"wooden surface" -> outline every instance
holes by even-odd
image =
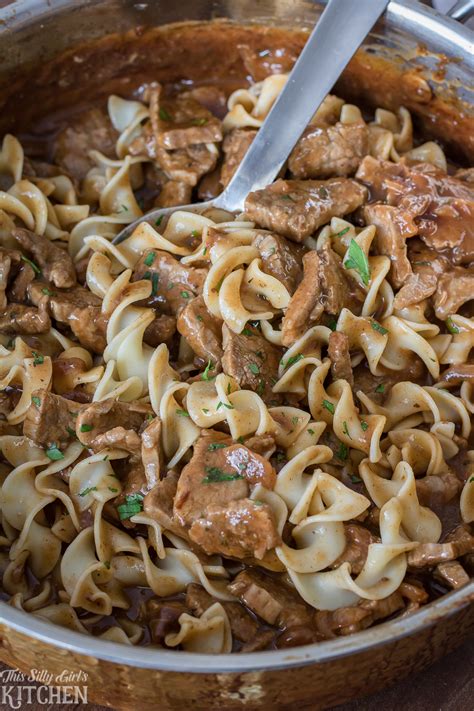
[[[411,676],[386,690],[354,702],[339,706],[333,711],[402,711],[471,711],[474,707],[474,639],[472,639],[457,650],[417,676]],[[44,711],[45,706],[32,704],[27,707],[30,711]],[[106,707],[88,704],[87,711],[103,711]],[[62,711],[63,707],[56,705],[48,705],[46,711]],[[8,707],[0,703],[0,711],[7,711]],[[66,707],[73,710],[73,705]],[[4,668],[0,663],[0,671]],[[88,694],[94,693],[90,689]]]

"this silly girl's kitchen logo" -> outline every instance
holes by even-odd
[[[77,671],[64,670],[56,675],[44,669],[32,669],[29,675],[23,673],[17,669],[5,669],[0,672],[0,708],[20,709],[29,704],[49,705],[53,704],[68,705],[87,704],[87,683],[88,675],[81,670]]]

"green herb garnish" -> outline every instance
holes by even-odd
[[[155,222],[156,227],[157,226],[160,226],[163,219],[163,215],[159,216]]]
[[[22,254],[21,259],[21,260],[28,264],[33,270],[36,274],[41,274],[41,269],[31,260],[23,255]]]
[[[343,461],[347,459],[348,453],[348,448],[345,444],[341,443],[340,443],[336,456],[339,460]]]
[[[126,496],[126,502],[118,506],[117,510],[119,514],[120,520],[125,520],[130,518],[134,515],[140,513],[143,509],[143,502],[144,496],[141,492],[137,492],[137,493]]]
[[[329,195],[328,191],[325,187],[321,187],[318,192],[319,196],[323,199],[325,199],[329,197]]]
[[[144,260],[144,264],[148,266],[151,266],[153,263],[156,257],[156,255],[154,252],[150,252],[145,258]]]
[[[51,297],[55,296],[55,292],[52,292],[49,288],[45,287],[46,288],[42,288],[42,290],[41,290],[43,294]]]
[[[367,431],[367,430],[369,426],[367,422],[362,420],[360,424],[363,431]]]
[[[83,497],[87,495],[93,491],[97,491],[98,490],[96,486],[92,486],[92,487],[85,488],[83,491],[79,492],[79,496]]]
[[[196,118],[191,121],[192,124],[198,126],[202,126],[208,123],[208,119],[203,117],[201,118]]]
[[[210,375],[210,370],[214,370],[215,366],[213,362],[209,360],[204,371],[201,375],[202,380],[206,381],[210,381],[211,380],[215,377],[214,375]]]
[[[31,399],[32,403],[36,405],[38,407],[40,407],[41,403],[41,399],[39,397],[35,396],[34,395]]]
[[[335,406],[329,401],[325,399],[324,399],[322,403],[322,407],[327,410],[332,414],[334,414],[335,410]]]
[[[52,461],[56,461],[60,460],[64,458],[64,454],[61,451],[57,446],[56,444],[52,444],[45,452],[48,458]]]
[[[211,443],[208,447],[208,451],[213,451],[227,447],[227,444],[223,443]]]
[[[380,384],[375,388],[375,392],[380,393],[384,393],[385,389],[385,385],[384,384]]]
[[[349,432],[347,422],[345,421],[343,421],[343,433],[351,439],[353,439],[352,438]]]
[[[170,122],[172,121],[172,117],[164,107],[159,108],[159,118],[164,121]]]
[[[44,364],[44,356],[40,354],[39,355],[36,351],[32,351],[33,359],[33,365],[35,366]]]
[[[186,417],[190,417],[189,413],[186,410],[182,409],[176,409],[176,414],[179,416]]]
[[[304,358],[304,354],[299,353],[294,356],[290,357],[285,364],[283,360],[281,361],[281,365],[283,365],[284,369],[287,369]]]
[[[372,328],[383,335],[385,335],[388,333],[388,329],[385,328],[375,320],[371,320],[370,323]]]
[[[353,484],[354,483],[361,483],[362,481],[363,480],[356,475],[352,474],[350,474],[350,478]]]
[[[368,259],[364,252],[354,239],[351,239],[351,241],[348,252],[348,257],[344,263],[344,267],[347,269],[353,269],[358,272],[365,286],[368,286],[370,279],[370,268]]]
[[[83,432],[89,432],[93,430],[93,426],[88,424],[82,424],[80,427],[80,431]]]
[[[451,316],[449,316],[446,320],[446,326],[448,330],[451,334],[458,334],[460,333],[460,329],[456,326],[452,320]]]
[[[182,297],[186,299],[190,298],[190,295],[188,291],[181,291],[180,293]]]
[[[255,363],[251,362],[248,367],[252,374],[256,375],[260,374],[260,370],[259,366]]]
[[[345,228],[334,235],[334,236],[338,237],[342,237],[343,236],[349,231],[350,227],[347,227]]]
[[[227,473],[217,467],[206,467],[207,476],[202,479],[202,483],[218,483],[226,481],[232,481],[241,479],[245,478],[240,474],[233,474]]]
[[[233,405],[230,405],[221,401],[219,401],[218,406],[217,404],[216,410],[218,410],[222,407],[224,407],[227,409],[235,409]]]
[[[253,337],[254,335],[248,328],[244,328],[241,334],[249,337]]]

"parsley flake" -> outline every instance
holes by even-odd
[[[41,290],[43,294],[51,297],[55,296],[55,292],[51,291],[49,288],[45,287],[46,288],[42,288]]]
[[[159,110],[159,117],[161,120],[169,122],[172,121],[172,118],[168,111],[163,107],[162,106]]]
[[[82,424],[80,427],[80,431],[83,432],[89,432],[93,430],[93,429],[92,425],[86,424]]]
[[[190,298],[190,293],[187,291],[181,291],[180,293],[183,298],[188,299]]]
[[[218,406],[217,404],[216,410],[218,410],[222,407],[224,407],[227,409],[235,409],[233,405],[228,404],[221,401],[219,401]]]
[[[256,375],[260,374],[260,370],[259,366],[255,363],[251,362],[248,367],[252,374]]]
[[[363,431],[367,431],[367,430],[369,426],[367,422],[362,420],[360,424]]]
[[[385,335],[388,333],[388,329],[385,328],[375,320],[371,320],[370,323],[372,328],[383,335]]]
[[[31,399],[32,403],[36,405],[38,407],[40,407],[41,403],[41,399],[39,397],[35,396],[34,395]]]
[[[351,439],[353,439],[352,438],[349,432],[347,422],[345,421],[343,421],[343,433]]]
[[[345,444],[341,443],[340,443],[336,456],[339,460],[343,461],[347,459],[348,453],[348,448]]]
[[[451,316],[449,316],[446,320],[446,326],[448,330],[451,334],[458,334],[460,333],[460,329],[456,326],[452,320]]]
[[[349,231],[350,227],[347,227],[345,228],[334,235],[336,237],[341,237],[343,236]]]
[[[216,442],[218,443],[211,443],[208,447],[208,451],[213,451],[227,447],[227,445],[228,444]]]
[[[313,435],[315,434],[315,431],[313,429],[309,428],[310,429],[307,429],[308,434]]]
[[[384,384],[380,384],[375,388],[375,392],[380,393],[384,393],[385,389],[385,385]]]
[[[148,266],[151,266],[153,263],[156,257],[156,255],[154,252],[150,252],[145,258],[144,260],[144,264]]]
[[[226,481],[232,481],[241,479],[245,478],[240,474],[233,474],[227,473],[217,467],[206,467],[207,476],[202,479],[202,482],[207,484],[212,483],[218,483]]]
[[[44,364],[44,356],[40,354],[39,355],[36,351],[32,351],[33,359],[33,365],[35,366]]]
[[[31,260],[23,255],[22,254],[21,259],[21,260],[28,264],[33,270],[36,274],[41,274],[41,269]]]
[[[241,334],[249,337],[253,337],[254,335],[250,329],[246,328],[244,328]]]
[[[214,375],[210,375],[210,370],[214,370],[215,366],[213,362],[209,360],[204,371],[201,375],[202,380],[206,381],[210,381],[211,380],[215,377]]]
[[[52,461],[56,461],[60,460],[64,458],[64,454],[61,451],[57,446],[56,444],[52,444],[45,452],[47,457]]]
[[[358,272],[364,284],[368,287],[371,274],[368,259],[364,252],[354,239],[352,239],[348,251],[348,257],[343,264],[346,269],[353,269]]]
[[[284,367],[284,369],[287,369],[304,358],[304,354],[298,353],[287,360],[286,365],[282,359],[281,363]]]
[[[137,493],[126,495],[126,502],[118,506],[117,510],[119,514],[120,520],[125,520],[130,518],[134,515],[140,513],[143,509],[143,502],[144,496],[141,492],[137,492]]]
[[[155,224],[156,226],[160,226],[163,219],[163,215],[161,215],[156,219]]]
[[[334,414],[335,410],[335,408],[333,404],[329,401],[325,399],[324,399],[322,403],[322,407],[327,410],[332,414]]]
[[[361,483],[362,481],[363,480],[356,475],[352,474],[350,474],[350,478],[353,484],[354,483]]]
[[[87,495],[93,491],[97,491],[98,490],[96,486],[92,486],[86,488],[80,492],[79,491],[79,496],[83,497]]]
[[[179,416],[186,417],[190,417],[189,413],[186,410],[182,409],[176,409],[176,414]]]

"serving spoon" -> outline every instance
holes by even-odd
[[[255,137],[233,177],[224,191],[215,198],[206,202],[154,209],[128,225],[114,238],[113,243],[117,244],[129,237],[137,226],[145,221],[156,225],[177,210],[201,213],[211,208],[218,208],[232,213],[243,211],[245,199],[249,193],[271,184],[278,174],[304,130],[350,60],[388,4],[390,0],[329,0],[326,7],[293,68],[284,87]]]

